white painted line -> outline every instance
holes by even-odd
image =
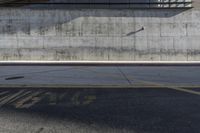
[[[0,63],[200,63],[200,61],[86,61],[88,60],[80,61],[54,61],[38,60],[31,61],[29,60],[9,60],[11,61],[7,60],[9,61],[0,61]]]
[[[168,65],[177,66],[175,65],[182,66],[192,66],[192,65],[196,66],[200,66],[200,61],[44,61],[34,61],[26,60],[20,61],[17,60],[13,61],[0,61],[0,66],[3,65],[59,65],[75,65],[82,66],[87,65],[98,66],[109,65],[113,66],[120,65],[126,66],[131,65],[131,66],[138,65],[151,66]]]

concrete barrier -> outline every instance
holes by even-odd
[[[19,7],[0,8],[0,61],[17,60],[27,60],[32,61],[36,60],[43,61],[43,60],[50,61],[60,60],[61,61],[200,61],[200,14],[199,3],[198,1],[194,1],[195,8],[186,10],[184,9],[139,9],[135,10],[131,9],[73,9],[23,8]]]

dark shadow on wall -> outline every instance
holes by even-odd
[[[19,32],[21,32],[30,35],[32,30],[36,30],[39,34],[44,35],[46,30],[48,30],[52,28],[50,27],[55,27],[57,31],[62,30],[62,25],[65,24],[76,21],[79,18],[92,18],[92,17],[100,19],[101,17],[116,18],[120,17],[135,18],[169,18],[189,10],[183,9],[116,9],[118,8],[112,9],[74,9],[62,8],[40,7],[38,4],[38,7],[31,7],[27,6],[16,8],[11,7],[7,8],[3,7],[0,9],[1,11],[1,15],[0,19],[1,23],[0,28],[0,34],[15,34]]]
[[[43,129],[44,123],[46,121],[56,123],[60,123],[61,121],[69,123],[83,124],[87,127],[87,131],[90,132],[90,127],[101,127],[99,132],[104,132],[110,128],[113,128],[113,133],[121,130],[125,132],[144,133],[148,132],[159,133],[178,133],[176,132],[186,133],[191,131],[195,132],[199,132],[199,117],[195,117],[199,112],[199,96],[195,96],[190,94],[175,91],[164,88],[156,89],[143,88],[131,90],[131,89],[122,88],[113,90],[105,89],[98,90],[92,89],[88,89],[48,90],[33,89],[31,90],[11,90],[6,89],[0,91],[1,97],[0,104],[4,103],[3,107],[13,111],[15,115],[19,115],[20,119],[24,121],[29,121],[30,126],[32,121],[29,116],[38,118],[38,122]],[[8,112],[3,112],[4,118]],[[67,127],[64,131],[66,131],[71,128]],[[10,98],[15,95],[15,98],[11,99]],[[84,126],[80,126],[79,128],[84,128]],[[1,99],[6,96],[8,96],[7,98]],[[13,118],[9,116],[9,120]],[[3,102],[7,100],[7,103]],[[26,115],[21,115],[22,113]],[[48,128],[53,128],[53,126]],[[43,121],[44,117],[45,121]]]
[[[0,34],[15,34],[21,32],[27,34],[31,34],[31,30],[36,30],[39,34],[44,35],[47,30],[51,29],[51,27],[56,27],[56,30],[62,30],[62,25],[67,24],[74,21],[79,18],[83,18],[92,17],[96,18],[107,17],[111,17],[115,18],[120,17],[135,18],[139,17],[144,18],[144,17],[151,18],[151,17],[158,18],[169,18],[175,16],[188,10],[189,9],[148,9],[148,7],[145,7],[138,9],[133,6],[129,5],[123,5],[119,4],[115,5],[97,5],[93,4],[79,5],[75,4],[71,5],[65,4],[60,4],[67,1],[63,0],[58,1],[54,0],[11,0],[9,7],[6,7],[6,5],[2,5],[0,14],[2,14],[0,18],[1,23],[0,28]],[[27,4],[32,2],[36,3],[38,4]],[[12,2],[19,3],[12,5]],[[47,4],[49,3],[58,3],[56,4]],[[39,4],[42,2],[44,4]],[[77,3],[80,1],[76,1]]]
[[[39,8],[37,7],[50,8],[94,8],[138,8],[187,8],[191,7],[192,2],[187,0],[177,1],[171,1],[167,2],[158,0],[137,0],[133,1],[125,0],[112,0],[114,1],[106,0],[82,0],[0,0],[0,5],[6,6],[29,7],[33,7]]]

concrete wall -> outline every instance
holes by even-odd
[[[78,10],[58,9],[45,9],[13,8],[0,8],[0,60],[53,60],[102,60],[106,61],[110,60],[137,61],[200,61],[200,11],[198,2],[194,2],[195,8],[187,10],[179,9],[140,9],[135,10],[127,9],[82,9]]]

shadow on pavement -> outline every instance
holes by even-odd
[[[49,117],[56,120],[70,121],[74,121],[78,123],[83,123],[89,126],[96,125],[103,127],[109,127],[118,130],[124,129],[138,133],[196,133],[200,132],[200,105],[200,96],[193,95],[164,88],[156,89],[127,89],[122,89],[111,90],[101,89],[103,90],[88,89],[54,90],[2,90],[0,94],[2,107],[13,111],[26,113],[27,114],[38,114],[42,117]]]

